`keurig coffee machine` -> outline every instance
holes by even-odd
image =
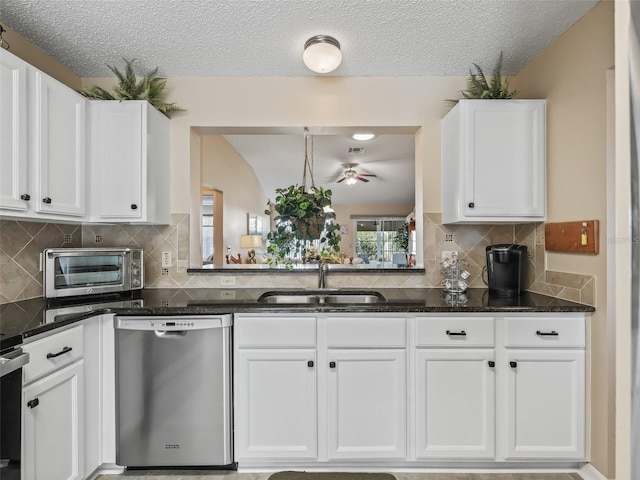
[[[487,276],[487,280],[490,296],[505,297],[516,297],[520,295],[524,289],[526,261],[527,261],[527,247],[523,245],[509,244],[498,244],[486,247]]]

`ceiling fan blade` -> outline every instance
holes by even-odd
[[[336,181],[336,183],[340,183],[346,179],[346,177],[344,177],[340,178],[340,179]]]
[[[365,178],[360,175],[356,175],[358,176],[354,177],[361,181],[365,182],[369,182],[369,180]]]
[[[359,174],[359,176],[370,177],[377,177],[377,175],[375,174],[370,174],[363,173]]]

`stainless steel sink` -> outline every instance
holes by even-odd
[[[386,299],[379,292],[373,291],[335,290],[292,290],[290,291],[274,291],[266,292],[259,297],[258,302],[264,303],[283,304],[366,304],[386,302]]]

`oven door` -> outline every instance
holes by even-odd
[[[0,355],[0,403],[0,479],[5,480],[20,480],[21,440],[21,401],[22,379],[22,367],[28,363],[29,353],[23,353],[21,348],[16,348]]]
[[[46,298],[53,298],[92,294],[127,291],[131,289],[131,251],[127,249],[46,249],[44,253],[44,294]]]

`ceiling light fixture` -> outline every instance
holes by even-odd
[[[348,185],[354,185],[356,183],[356,179],[354,177],[350,177],[346,179],[345,183]]]
[[[367,141],[372,139],[375,138],[375,134],[371,133],[356,133],[351,136],[352,139],[359,141]]]
[[[317,73],[328,73],[336,69],[340,64],[342,60],[342,56],[340,48],[340,43],[333,37],[325,35],[317,35],[307,40],[304,47],[303,60],[306,66],[311,70]]]

